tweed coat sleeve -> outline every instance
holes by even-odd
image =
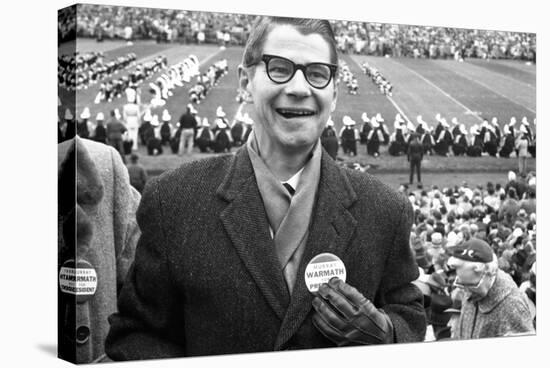
[[[137,246],[135,258],[118,299],[118,313],[112,315],[109,319],[111,326],[105,345],[107,355],[114,360],[129,360],[185,356],[183,331],[175,331],[170,328],[170,324],[175,322],[181,325],[181,320],[183,313],[177,311],[175,306],[182,305],[179,294],[171,279],[165,250],[166,244],[163,224],[159,221],[163,218],[159,195],[159,180],[153,179],[146,185],[137,214],[137,221],[142,233]]]
[[[412,225],[413,217],[412,206],[407,200],[403,200],[398,223],[396,224],[394,240],[384,271],[380,285],[381,285],[375,305],[382,305],[382,309],[387,313],[393,323],[394,333],[394,342],[402,342],[423,341],[426,329],[426,318],[420,290],[410,282],[418,278],[418,269],[409,245],[410,230]]]

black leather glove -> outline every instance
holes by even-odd
[[[356,289],[335,277],[327,283],[321,285],[318,292],[312,303],[316,312],[313,316],[313,323],[320,332],[338,346],[353,345],[362,345],[392,343],[394,341],[393,326],[391,320],[383,310],[378,309]]]

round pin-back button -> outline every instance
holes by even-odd
[[[62,266],[59,273],[59,285],[62,292],[68,294],[75,295],[77,303],[82,303],[90,299],[95,293],[97,289],[98,278],[95,268],[88,261],[81,259],[75,263],[74,259],[69,259]]]
[[[326,283],[333,277],[337,277],[346,282],[346,269],[344,264],[340,258],[331,253],[321,253],[312,258],[308,264],[305,271],[305,282],[308,289],[312,293],[317,292],[321,284]]]

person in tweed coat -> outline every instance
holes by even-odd
[[[76,136],[58,145],[58,174],[59,196],[58,221],[59,232],[58,243],[58,269],[71,264],[74,268],[74,263],[89,265],[95,270],[97,280],[94,293],[86,297],[65,292],[60,288],[58,292],[58,319],[59,357],[75,363],[90,363],[108,360],[103,349],[109,327],[107,317],[116,311],[117,294],[122,285],[134,256],[135,248],[140,234],[136,221],[135,215],[141,196],[130,184],[127,170],[116,150],[109,146]]]
[[[479,239],[472,239],[461,246],[449,260],[449,265],[457,269],[457,285],[465,290],[459,320],[451,338],[456,339],[473,339],[528,334],[534,333],[533,317],[529,309],[526,294],[520,291],[516,284],[508,274],[498,268],[497,258],[487,243]]]
[[[302,349],[381,343],[422,341],[427,327],[420,290],[411,283],[418,277],[418,269],[408,241],[414,213],[408,200],[368,174],[339,167],[321,147],[320,136],[336,100],[336,83],[329,68],[310,74],[307,70],[286,75],[287,80],[274,82],[261,59],[261,53],[281,56],[286,66],[276,70],[284,73],[294,67],[288,63],[337,63],[334,38],[334,54],[326,37],[320,35],[319,26],[330,30],[329,22],[289,18],[263,18],[255,25],[245,50],[258,55],[245,54],[239,73],[241,86],[254,100],[254,129],[246,144],[233,155],[224,155],[191,162],[151,180],[145,188],[136,217],[142,234],[137,247],[135,259],[118,300],[119,312],[110,317],[111,329],[106,341],[106,353],[114,360],[126,360]],[[336,278],[320,285],[318,293],[312,294],[304,281],[305,267],[314,256],[327,252],[338,256],[345,264],[347,275],[345,282]],[[354,315],[345,322],[330,311],[339,307],[345,316],[351,311]],[[296,246],[288,256],[286,241]],[[311,85],[313,77],[326,78],[323,85],[316,79]]]

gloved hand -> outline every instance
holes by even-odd
[[[394,339],[392,322],[386,313],[382,310],[378,309],[356,289],[335,277],[328,282],[322,285],[312,303],[316,312],[313,316],[313,323],[320,332],[338,346],[353,345],[361,345],[391,343]]]

